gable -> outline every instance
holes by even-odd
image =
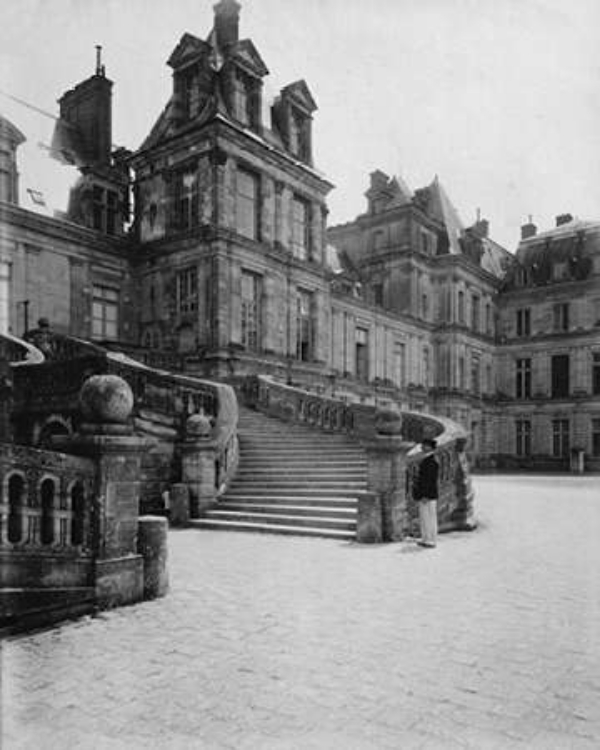
[[[304,80],[299,80],[285,87],[282,91],[282,95],[287,96],[298,106],[309,113],[314,112],[317,108],[316,102],[312,96],[307,84]]]
[[[230,59],[241,65],[245,69],[256,76],[261,78],[269,73],[267,68],[251,40],[241,40],[234,45],[230,53]]]
[[[190,63],[204,54],[210,52],[210,46],[202,40],[188,33],[185,33],[172,53],[167,62],[170,67],[176,69]]]

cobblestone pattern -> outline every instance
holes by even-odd
[[[436,550],[424,550],[411,543],[365,546],[331,540],[193,531],[170,532],[172,593],[166,598],[60,626],[54,630],[5,641],[2,654],[2,747],[6,750],[37,748],[186,748],[246,750],[399,750],[524,748],[538,750],[580,750],[600,747],[600,499],[597,492],[598,478],[540,477],[476,477],[480,528],[474,533],[444,535]]]

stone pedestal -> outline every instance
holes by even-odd
[[[189,522],[190,516],[190,495],[188,485],[181,483],[171,485],[169,493],[169,515],[170,525],[175,526],[184,526]]]
[[[474,493],[472,485],[468,460],[466,453],[466,439],[459,439],[456,444],[457,458],[456,474],[455,475],[456,509],[452,515],[452,519],[458,529],[468,531],[473,530],[478,526],[474,516]]]
[[[358,499],[357,526],[357,533],[356,542],[370,544],[383,542],[382,527],[382,513],[380,497],[375,493],[364,492]]]
[[[212,438],[212,426],[210,418],[203,414],[192,414],[186,422],[186,436],[180,447],[182,460],[182,482],[188,486],[190,514],[192,518],[197,518],[207,509],[215,504],[217,496],[216,460],[217,456],[217,445]]]
[[[151,516],[144,516],[139,518],[138,550],[143,559],[143,596],[145,600],[154,599],[166,595],[169,585],[167,563],[168,550],[167,539],[168,524],[166,518]]]
[[[362,442],[367,455],[367,490],[378,498],[381,515],[381,536],[383,541],[399,541],[404,537],[407,526],[406,468],[407,464],[407,453],[414,444],[404,441],[401,435],[402,421],[400,413],[390,409],[378,411],[375,420],[376,432]],[[360,529],[361,518],[359,512],[359,527],[356,539],[373,534],[368,528]],[[365,518],[369,517],[374,511],[370,514],[365,514]]]

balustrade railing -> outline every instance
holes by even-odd
[[[419,444],[426,438],[435,438],[437,445],[435,453],[440,466],[438,510],[440,528],[470,528],[473,496],[465,450],[468,434],[461,426],[449,419],[419,412],[401,411],[398,415],[402,444],[397,450],[401,453],[404,476],[401,489],[404,507],[403,533],[414,533],[418,527],[418,505],[413,496],[413,488],[423,455]],[[242,392],[246,404],[285,420],[303,423],[325,431],[342,432],[377,449],[379,410],[374,406],[344,402],[284,384],[266,376],[251,376],[243,383]],[[389,493],[396,491],[389,487]]]
[[[74,456],[7,444],[0,444],[0,553],[12,552],[38,554],[42,552],[53,555],[82,556],[91,554],[93,543],[93,495],[95,468],[92,461]]]

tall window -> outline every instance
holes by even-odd
[[[485,324],[486,328],[487,335],[493,335],[493,324],[492,309],[490,304],[488,302],[485,309],[486,320]]]
[[[368,361],[369,357],[368,336],[368,329],[356,328],[355,335],[356,374],[357,379],[363,381],[368,381],[369,373]]]
[[[458,291],[458,324],[465,324],[465,299],[463,291]]]
[[[292,153],[304,161],[310,161],[311,154],[310,141],[310,119],[295,110],[292,110],[289,123],[289,148]]]
[[[373,290],[373,298],[374,304],[379,306],[383,306],[384,302],[384,286],[382,282],[379,282],[374,284],[372,288]]]
[[[242,343],[247,350],[254,351],[259,351],[261,338],[262,297],[262,280],[260,276],[246,271],[242,271],[241,284],[241,324]]]
[[[10,279],[10,267],[8,263],[0,262],[0,334],[8,333],[9,325],[9,301]]]
[[[394,378],[395,384],[399,387],[404,387],[405,383],[406,355],[406,346],[402,343],[396,342],[394,348]]]
[[[93,289],[92,312],[92,337],[97,338],[111,340],[117,339],[118,335],[118,318],[119,296],[118,289],[106,286],[93,284]]]
[[[479,332],[480,328],[480,297],[477,295],[473,295],[471,301],[471,327],[474,332]]]
[[[516,359],[516,398],[531,398],[531,374],[532,370],[530,358]]]
[[[570,389],[569,366],[569,355],[554,355],[551,360],[551,391],[553,397],[568,397]]]
[[[189,229],[197,225],[199,220],[199,206],[198,175],[196,170],[186,170],[177,174],[175,178],[174,211],[174,223],[177,228],[182,230]]]
[[[198,305],[197,271],[196,267],[190,267],[178,272],[176,278],[176,289],[177,309],[180,314],[187,314],[193,312],[197,309]]]
[[[253,84],[252,79],[239,69],[235,71],[233,82],[233,114],[236,119],[243,124],[253,127],[257,126],[256,99],[255,87]]]
[[[552,421],[553,449],[553,457],[567,457],[569,452],[570,445],[569,426],[569,419],[557,419]]]
[[[431,368],[430,359],[430,350],[428,346],[423,346],[423,383],[426,388],[429,387],[430,381],[430,372]]]
[[[313,357],[313,337],[314,333],[312,316],[313,312],[313,297],[312,293],[304,290],[298,290],[297,301],[297,359],[304,361],[310,361]]]
[[[257,175],[239,167],[237,174],[237,231],[244,236],[251,239],[259,239],[259,179]]]
[[[106,189],[95,184],[92,191],[93,205],[93,228],[110,235],[116,234],[117,229],[118,195],[114,190]]]
[[[595,395],[600,395],[600,352],[594,352],[592,356],[592,393]]]
[[[531,333],[530,321],[531,322],[530,308],[525,308],[516,310],[516,332],[517,336],[529,336]]]
[[[558,332],[561,331],[569,331],[569,303],[559,303],[554,305],[553,310],[553,316],[554,330]]]
[[[294,196],[292,200],[292,252],[295,257],[306,260],[310,253],[310,206],[308,202],[301,198]]]
[[[591,420],[592,424],[592,455],[595,457],[600,457],[600,418],[595,418]]]
[[[473,354],[471,361],[471,390],[474,394],[479,395],[481,391],[481,373],[480,360],[479,356]]]
[[[187,119],[191,119],[199,113],[200,105],[200,90],[196,69],[192,68],[185,71],[181,76],[181,88],[184,112]]]
[[[531,422],[528,420],[516,420],[516,455],[520,457],[531,456]]]
[[[465,361],[464,357],[460,356],[458,361],[459,369],[459,381],[458,385],[460,390],[465,390]]]
[[[386,244],[385,233],[383,230],[376,230],[373,234],[373,250],[379,250],[385,247]]]
[[[429,316],[429,301],[427,293],[423,293],[421,297],[421,304],[422,316],[424,320],[427,320]]]

